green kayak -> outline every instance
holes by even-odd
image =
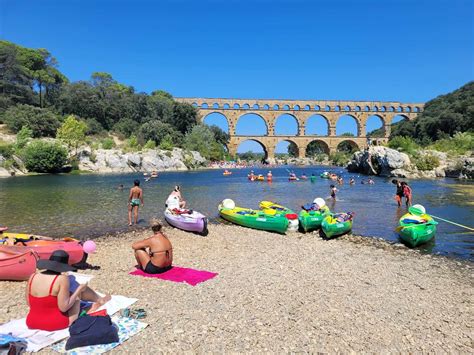
[[[223,205],[219,205],[219,213],[222,218],[228,221],[242,226],[261,230],[272,231],[284,234],[287,230],[289,221],[285,216],[280,214],[270,215],[261,210],[254,210],[246,208],[237,207],[231,208],[233,209],[225,208]]]
[[[413,247],[429,242],[435,235],[437,227],[436,226],[438,223],[430,216],[426,214],[416,215],[409,213],[407,213],[400,218],[399,223],[400,224],[399,231],[400,237],[408,246]]]
[[[326,172],[321,174],[320,175],[321,178],[330,179],[330,174]]]
[[[313,231],[320,228],[323,220],[326,216],[330,214],[329,207],[325,206],[319,210],[313,210],[310,208],[304,208],[308,206],[303,206],[303,208],[300,212],[298,218],[299,216],[299,221],[301,229],[305,232]]]
[[[352,228],[353,216],[351,213],[339,213],[335,214],[330,214],[326,216],[323,220],[321,224],[321,229],[324,234],[328,239],[336,236],[342,235],[349,232]]]
[[[284,216],[287,214],[294,214],[294,212],[290,209],[284,206],[280,205],[277,204],[270,201],[262,201],[259,203],[259,207],[264,211],[264,213],[271,215],[280,215]]]

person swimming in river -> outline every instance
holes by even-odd
[[[368,184],[372,184],[370,185],[375,184],[373,179],[371,178],[368,179]]]
[[[147,238],[133,243],[132,246],[136,260],[140,269],[149,274],[159,274],[167,271],[172,268],[173,254],[173,250],[172,245],[168,238],[161,232],[162,226],[160,222],[156,219],[152,219],[150,222],[151,228],[154,234]]]
[[[134,223],[138,225],[138,215],[140,203],[142,207],[144,206],[143,193],[142,189],[138,186],[140,185],[140,180],[134,180],[134,185],[130,190],[128,205],[128,218],[129,226],[132,226],[132,211],[134,215]]]
[[[330,185],[330,195],[333,200],[336,200],[336,192],[338,192],[338,189],[334,186],[336,185]]]
[[[354,185],[355,183],[354,177],[353,179],[351,176],[349,183],[350,185]]]

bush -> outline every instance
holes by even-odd
[[[337,152],[332,154],[329,156],[330,162],[331,160],[333,164],[339,166],[344,166],[349,162],[351,158],[351,154],[344,152]]]
[[[468,132],[464,132],[462,133],[456,133],[453,137],[441,139],[429,146],[429,149],[462,155],[470,151],[474,151],[474,133]]]
[[[19,132],[17,134],[15,146],[15,150],[19,150],[25,147],[29,140],[32,138],[33,134],[32,130],[28,127],[27,126],[23,126]]]
[[[22,153],[22,156],[26,167],[29,171],[41,173],[55,173],[60,172],[62,168],[67,162],[67,150],[62,146],[56,143],[41,141],[34,141],[25,147]]]
[[[122,118],[113,126],[113,130],[116,132],[121,134],[128,138],[136,132],[139,126],[137,122],[129,118]]]
[[[101,143],[102,148],[108,150],[114,148],[116,146],[115,142],[112,138],[108,137],[104,139],[103,139]]]
[[[400,136],[396,136],[389,141],[388,146],[393,149],[406,153],[412,156],[416,155],[417,151],[420,147],[419,146],[412,138],[408,137]]]
[[[148,140],[144,146],[145,149],[155,149],[156,147],[156,143],[152,140]]]
[[[55,137],[57,129],[60,127],[60,116],[49,110],[44,108],[40,108],[28,105],[16,105],[18,106],[10,107],[4,114],[4,121],[9,129],[16,133],[20,131],[22,127],[27,126],[31,129],[34,137]]]
[[[172,150],[173,148],[173,143],[172,139],[170,135],[166,135],[161,141],[159,147],[160,149],[167,150]]]
[[[6,159],[10,159],[13,156],[14,152],[14,146],[11,144],[4,143],[0,143],[0,156],[2,156]]]
[[[440,164],[438,157],[431,155],[423,155],[416,158],[415,164],[418,170],[427,171],[432,170],[438,167]]]

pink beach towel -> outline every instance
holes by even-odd
[[[185,282],[193,286],[213,278],[219,274],[210,272],[174,266],[169,270],[160,274],[149,274],[140,269],[130,272],[130,275],[135,275],[139,276],[157,278],[174,282]]]

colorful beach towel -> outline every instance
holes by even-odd
[[[216,273],[188,268],[173,266],[172,269],[161,274],[149,274],[140,269],[138,269],[130,273],[130,275],[134,275],[146,277],[157,278],[164,280],[175,282],[184,282],[192,286],[199,284],[213,278],[219,274]]]
[[[112,317],[112,321],[118,328],[119,342],[116,342],[108,344],[95,345],[91,346],[81,347],[67,351],[65,350],[66,343],[66,339],[52,346],[55,351],[72,355],[87,354],[101,354],[111,350],[124,342],[131,337],[135,335],[142,330],[148,326],[148,324],[129,318],[125,317],[121,317],[117,315]]]
[[[50,332],[51,331],[33,330],[28,328],[26,324],[26,318],[13,320],[0,326],[0,333],[5,334],[10,334],[17,337],[24,338],[27,342],[27,352],[37,352],[44,348],[68,337],[69,337],[69,329],[67,328],[62,330]],[[137,301],[137,299],[117,295],[113,295],[111,300],[101,307],[100,309],[107,309],[108,314],[112,315],[120,310],[120,309],[128,307]]]

